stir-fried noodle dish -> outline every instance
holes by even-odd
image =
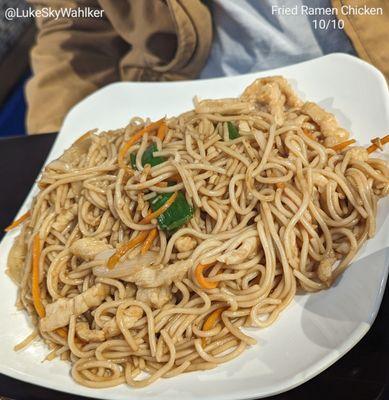
[[[80,384],[94,388],[104,388],[124,383],[137,388],[146,386],[160,378],[168,378],[191,371],[211,369],[238,356],[256,341],[245,332],[245,327],[265,328],[273,323],[293,299],[297,291],[312,292],[328,288],[349,265],[363,243],[375,234],[378,199],[389,194],[389,171],[385,161],[370,154],[381,149],[389,137],[373,139],[369,147],[358,147],[333,116],[314,103],[301,101],[284,78],[276,76],[256,80],[237,98],[194,101],[194,109],[178,116],[151,122],[135,116],[125,128],[101,133],[90,131],[79,138],[62,156],[45,167],[38,182],[39,190],[28,212],[9,227],[21,229],[8,258],[8,273],[19,287],[17,306],[27,312],[34,327],[32,334],[17,346],[17,351],[40,337],[49,348],[47,360],[58,358],[70,362],[72,378]]]

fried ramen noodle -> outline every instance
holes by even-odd
[[[8,273],[19,286],[18,305],[27,311],[39,335],[52,351],[46,359],[57,357],[71,362],[71,375],[76,382],[91,388],[106,388],[124,383],[137,388],[190,371],[211,369],[238,356],[257,341],[244,333],[244,327],[268,327],[293,300],[297,290],[312,292],[328,288],[350,263],[363,243],[375,234],[378,198],[388,195],[389,183],[388,167],[383,160],[370,157],[365,148],[341,144],[349,139],[349,133],[340,127],[334,117],[312,102],[301,102],[283,77],[257,79],[239,98],[196,101],[194,110],[154,123],[135,117],[124,129],[84,135],[59,158],[46,166],[38,183],[40,189],[9,255]],[[164,214],[177,200],[189,207],[184,224],[173,229],[163,229],[159,215],[151,206],[154,198],[170,198],[172,193],[176,195],[164,205]],[[142,162],[152,144],[151,158],[160,160],[154,165]],[[21,347],[35,338],[35,333]]]

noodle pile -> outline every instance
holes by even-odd
[[[51,350],[48,360],[58,357],[71,362],[71,375],[77,383],[94,388],[103,388],[125,383],[137,388],[146,386],[160,378],[167,378],[191,371],[211,369],[238,356],[255,341],[240,329],[249,326],[264,328],[272,324],[292,300],[298,288],[310,292],[328,288],[347,267],[363,243],[375,234],[378,199],[389,194],[389,172],[385,161],[369,157],[369,152],[381,147],[386,141],[375,140],[370,150],[352,145],[348,132],[340,127],[334,117],[313,103],[301,101],[282,77],[257,79],[239,98],[195,101],[195,109],[175,117],[151,123],[134,117],[126,128],[97,134],[92,131],[82,136],[63,156],[47,165],[38,183],[40,191],[35,198],[9,256],[8,272],[19,286],[18,306],[28,311],[36,330],[23,346],[39,334]]]

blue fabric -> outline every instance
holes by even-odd
[[[25,135],[26,133],[25,123],[26,107],[26,103],[24,93],[24,86],[29,74],[26,75],[18,84],[0,107],[0,137],[10,136]]]
[[[199,78],[210,78],[222,76],[236,75],[276,68],[304,61],[334,52],[340,52],[355,54],[354,48],[343,30],[335,29],[332,25],[326,30],[314,29],[313,19],[336,20],[336,16],[326,16],[286,15],[278,15],[272,11],[272,6],[289,7],[297,6],[300,11],[302,5],[315,8],[320,7],[331,7],[331,0],[213,0],[210,4],[214,27],[214,36],[210,55]]]

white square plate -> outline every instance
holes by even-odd
[[[13,346],[31,332],[25,314],[15,310],[16,288],[7,276],[0,276],[0,372],[18,379],[61,391],[104,399],[147,399],[156,398],[160,400],[183,399],[247,399],[279,393],[301,384],[319,373],[336,361],[356,344],[370,328],[379,308],[386,281],[389,256],[388,246],[389,204],[387,199],[381,202],[377,236],[361,252],[359,257],[331,289],[316,294],[296,296],[295,300],[272,326],[264,330],[249,329],[250,334],[258,339],[259,344],[247,350],[238,358],[211,371],[190,373],[171,379],[163,379],[146,388],[134,390],[124,385],[115,388],[94,390],[77,385],[69,376],[69,365],[58,360],[41,363],[48,349],[39,341],[20,353],[13,352]],[[340,54],[334,54],[300,64],[269,71],[227,78],[169,83],[115,83],[96,92],[75,106],[68,115],[48,159],[55,159],[81,134],[92,128],[111,129],[124,126],[131,116],[137,115],[154,119],[178,114],[191,108],[193,95],[203,98],[233,97],[240,94],[246,86],[258,77],[269,75],[282,75],[289,79],[302,98],[317,102],[336,115],[340,122],[362,144],[367,144],[370,138],[389,133],[389,97],[385,79],[375,68],[353,57]],[[0,246],[0,271],[5,270],[8,251],[18,233],[16,229],[5,236]],[[34,186],[20,212],[27,210],[36,191]]]

